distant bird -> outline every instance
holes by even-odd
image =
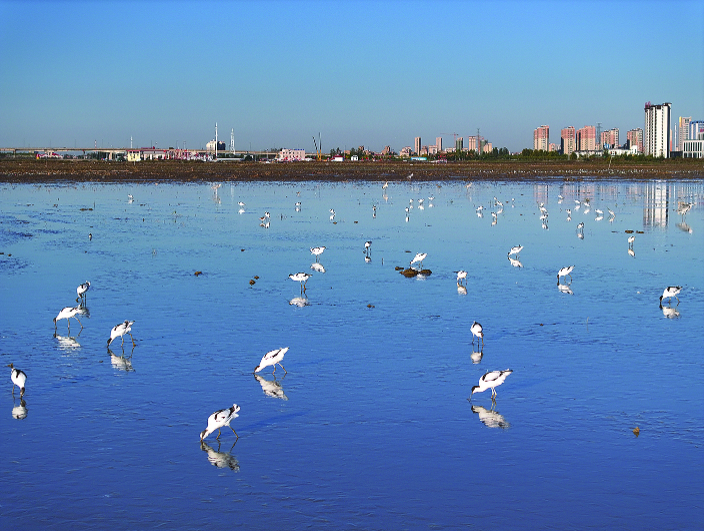
[[[411,267],[414,263],[420,263],[420,264],[421,270],[423,265],[423,260],[427,257],[427,253],[417,253],[413,259],[410,263]]]
[[[688,202],[679,202],[678,204],[677,213],[684,217],[692,207],[694,203]]]
[[[477,213],[481,213],[482,212],[484,208],[483,205],[481,205],[477,207],[476,210]]]
[[[305,291],[306,287],[307,280],[309,279],[311,275],[304,272],[299,272],[295,274],[290,274],[289,277],[291,280],[300,282],[301,286],[301,292]]]
[[[679,305],[679,298],[676,296],[681,292],[682,288],[681,286],[670,286],[665,289],[660,297],[660,306],[662,306],[663,299],[670,299],[670,303],[672,297],[676,298]]]
[[[230,426],[230,422],[239,416],[237,413],[241,410],[237,404],[233,404],[233,406],[229,408],[220,410],[212,414],[208,419],[207,427],[200,435],[201,442],[217,429],[218,433],[217,439],[219,440],[221,433],[221,428],[228,425],[239,440],[239,437],[235,430]]]
[[[387,181],[382,185],[382,189],[386,190],[388,187],[388,181]]]
[[[130,321],[126,320],[123,322],[118,324],[111,329],[110,337],[107,342],[108,348],[112,342],[118,337],[122,337],[122,346],[124,346],[124,335],[129,334],[132,340],[133,346],[135,346],[135,342],[133,337],[131,333],[131,327],[135,321]]]
[[[89,241],[92,241],[92,233],[89,233]]]
[[[82,330],[83,327],[81,322],[76,315],[80,312],[81,308],[78,306],[76,307],[64,307],[59,313],[53,320],[55,325],[55,331],[56,329],[58,320],[66,319],[68,323],[68,330],[70,333],[70,318],[75,318],[79,323]]]
[[[270,219],[270,214],[267,210],[264,215],[265,216],[260,217],[260,221],[261,223],[265,223],[269,221]]]
[[[603,216],[603,210],[599,209],[595,209],[595,213],[599,216]]]
[[[287,373],[281,362],[289,349],[289,347],[275,349],[266,353],[262,358],[258,366],[254,368],[254,373],[260,372],[260,371],[269,366],[273,366],[274,368],[272,374],[275,374],[276,366],[277,364]]]
[[[584,227],[584,223],[582,222],[580,222],[577,226],[577,230],[583,232]]]
[[[563,267],[558,271],[557,275],[558,283],[560,282],[560,278],[568,276],[572,279],[571,273],[573,270],[575,266],[574,265],[570,266]]]
[[[482,392],[488,389],[492,389],[492,400],[495,400],[496,394],[497,394],[495,388],[504,383],[507,376],[513,372],[510,368],[504,371],[492,371],[485,374],[479,379],[479,385],[472,387],[470,399],[475,392]]]
[[[128,203],[133,203],[134,199],[132,194],[128,194]]]
[[[326,247],[324,246],[316,246],[318,247],[314,247],[310,248],[310,250],[311,254],[315,255],[316,259],[316,261],[318,261],[321,254],[325,251]]]
[[[372,243],[371,239],[370,241],[365,242],[364,246],[366,254],[368,255],[370,254],[370,250]]]
[[[336,213],[335,210],[331,208],[329,211],[332,218],[333,217],[337,214]]]
[[[457,285],[461,287],[463,280],[466,284],[467,272],[468,271],[463,270],[459,270],[461,271],[457,271]]]
[[[631,235],[628,239],[629,248],[632,248],[635,240],[635,235]]]
[[[238,204],[239,207],[244,208],[246,206],[245,202],[241,201],[239,201]]]
[[[17,385],[20,390],[20,397],[21,399],[25,391],[25,384],[27,377],[25,373],[21,369],[14,368],[13,363],[6,365],[11,368],[11,380],[13,384],[12,393],[14,398],[14,386]]]
[[[474,337],[480,338],[482,342],[482,348],[484,343],[483,338],[483,328],[481,324],[475,321],[474,321],[470,328],[470,330],[472,334],[472,345],[474,342]]]
[[[519,258],[519,254],[520,252],[523,248],[523,246],[519,245],[520,246],[515,246],[511,248],[507,256],[516,255],[516,258]]]
[[[90,288],[91,283],[87,280],[86,282],[78,286],[76,290],[77,292],[77,297],[76,302],[77,302],[82,298],[84,297],[86,293]]]
[[[296,211],[300,211],[301,207],[301,203],[302,202],[298,201],[295,203],[295,207]]]

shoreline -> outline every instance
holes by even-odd
[[[704,162],[697,159],[638,162],[575,161],[485,161],[436,164],[428,162],[310,162],[278,163],[246,162],[146,161],[135,163],[110,161],[33,159],[29,160],[0,160],[0,183],[96,182],[101,183],[157,182],[291,182],[310,181],[333,182],[358,181],[408,181],[410,174],[413,181],[470,180],[515,181],[529,181],[537,179],[561,179],[567,181],[594,180],[604,179],[649,180],[657,179],[696,180],[704,179]]]

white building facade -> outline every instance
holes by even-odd
[[[669,158],[670,154],[670,125],[671,103],[665,103],[658,105],[653,105],[648,102],[645,106],[644,148],[644,154],[659,157]]]
[[[277,156],[277,161],[300,161],[305,160],[305,149],[282,149]]]

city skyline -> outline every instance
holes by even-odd
[[[323,1],[167,3],[159,2],[24,2],[0,0],[0,46],[12,54],[0,67],[0,146],[83,146],[114,147],[147,146],[200,148],[213,138],[215,121],[227,146],[233,128],[237,151],[292,147],[314,152],[313,136],[321,138],[324,152],[363,145],[376,152],[389,145],[396,151],[414,144],[414,138],[441,139],[447,147],[454,143],[453,134],[464,137],[481,136],[513,152],[532,147],[534,129],[544,123],[554,130],[602,123],[602,130],[644,128],[643,102],[672,102],[672,115],[704,119],[704,46],[704,5],[699,2],[578,1],[567,4],[556,2],[327,2]],[[622,43],[603,52],[600,42]],[[583,48],[584,41],[593,42],[593,50]],[[685,23],[685,32],[674,32]]]

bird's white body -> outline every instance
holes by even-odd
[[[315,255],[317,261],[320,255],[322,255],[326,248],[325,246],[316,246],[318,247],[314,247],[310,248],[310,250],[311,254]]]
[[[131,333],[131,327],[135,321],[129,321],[125,320],[124,322],[118,324],[112,328],[110,335],[107,345],[108,346],[118,337],[122,337],[122,345],[124,345],[124,335],[129,334],[132,339],[133,345],[134,347],[135,343]]]
[[[289,277],[291,280],[300,282],[302,292],[303,291],[305,290],[305,285],[310,277],[311,275],[307,273],[303,272],[299,272],[294,274],[290,274]]]
[[[577,230],[582,231],[584,228],[584,224],[585,223],[581,222],[577,225]]]
[[[508,254],[509,256],[514,255],[518,256],[520,252],[523,248],[523,246],[519,245],[520,246],[515,246],[511,248]]]
[[[474,337],[481,339],[483,346],[483,328],[481,324],[475,321],[474,321],[470,328],[473,337],[472,339],[474,343]]]
[[[678,303],[680,302],[677,296],[681,291],[682,287],[680,286],[668,286],[663,292],[660,298],[660,305],[662,305],[662,299],[670,299],[673,297],[677,299]]]
[[[64,307],[54,319],[55,328],[56,330],[56,324],[58,320],[66,319],[68,323],[68,328],[70,332],[70,323],[69,319],[74,318],[78,321],[82,329],[82,322],[77,318],[77,314],[81,311],[80,305],[76,307]]]
[[[366,241],[364,245],[365,249],[365,251],[369,251],[372,244],[372,241]]]
[[[635,240],[635,235],[631,235],[628,239],[628,242],[629,246],[632,246]]]
[[[83,298],[86,293],[90,288],[91,283],[87,280],[86,282],[78,286],[76,290],[78,299]]]
[[[14,397],[14,385],[18,386],[20,390],[20,397],[22,397],[25,391],[25,385],[27,377],[25,373],[21,370],[14,367],[12,363],[8,365],[11,369],[11,380],[13,384],[12,392]]]
[[[240,407],[234,403],[232,407],[218,411],[209,416],[207,427],[200,435],[201,442],[204,439],[216,430],[218,430],[218,436],[215,438],[219,439],[220,435],[220,429],[226,426],[230,427],[235,435],[239,438],[235,430],[230,426],[230,422],[240,415],[236,414],[240,411]]]
[[[571,278],[571,273],[573,270],[575,266],[574,265],[570,266],[563,267],[557,272],[558,283],[560,279],[560,278],[568,276]]]
[[[412,261],[411,259],[410,265],[412,265],[415,263],[420,263],[421,268],[422,270],[422,264],[423,260],[427,257],[427,253],[417,253],[413,259]]]
[[[289,349],[289,347],[275,349],[266,353],[262,358],[258,366],[254,368],[254,373],[260,372],[260,371],[269,366],[273,366],[275,370],[271,373],[274,374],[276,369],[276,364],[280,365],[285,372],[287,372],[281,363],[285,355]]]
[[[457,272],[457,284],[459,285],[463,282],[461,281],[466,281],[467,275],[467,271],[463,270],[461,270]]]
[[[470,398],[476,392],[482,392],[488,389],[492,389],[492,399],[496,396],[496,392],[495,388],[503,384],[507,376],[513,372],[510,368],[504,371],[492,371],[485,374],[479,379],[479,385],[472,387]]]

